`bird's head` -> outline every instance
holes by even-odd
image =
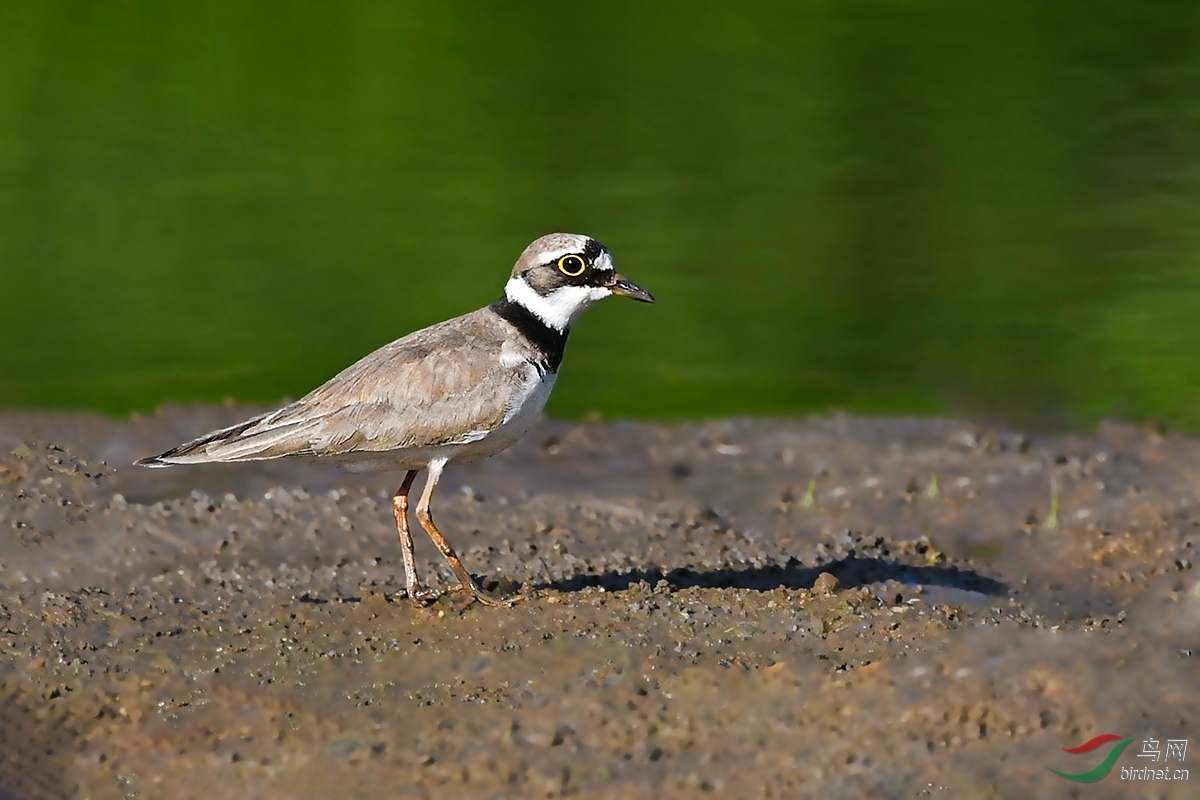
[[[583,235],[557,233],[541,237],[528,246],[517,261],[505,290],[506,299],[524,307],[548,326],[560,331],[567,331],[585,310],[599,300],[612,295],[618,295],[649,303],[655,302],[652,295],[616,272],[608,249],[598,241]]]

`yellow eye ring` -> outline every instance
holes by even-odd
[[[580,256],[576,255],[567,255],[560,258],[557,263],[559,271],[569,277],[577,277],[583,274],[586,268],[586,264]]]

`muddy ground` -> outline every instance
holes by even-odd
[[[433,506],[442,529],[474,572],[531,596],[511,610],[480,607],[454,592],[422,610],[408,605],[389,497],[399,476],[356,476],[300,464],[142,471],[129,462],[249,413],[245,408],[188,407],[129,422],[79,415],[8,415],[0,426],[0,797],[324,798],[445,797],[1195,797],[1200,789],[1200,592],[1196,567],[1200,518],[1200,441],[1147,429],[1105,423],[1094,437],[1037,437],[970,423],[836,417],[796,422],[738,421],[672,426],[543,423],[511,453],[448,471]],[[1129,784],[1119,767],[1144,767],[1143,740],[1190,739],[1191,781]],[[1135,739],[1106,778],[1089,786],[1068,782],[1045,769],[1086,772],[1107,750],[1073,756],[1062,751],[1104,732]],[[424,537],[417,543],[423,575],[450,588],[450,572]]]

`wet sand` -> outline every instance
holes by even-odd
[[[1195,797],[1200,780],[1200,592],[1195,565],[1200,534],[1200,441],[1109,422],[1093,436],[1042,437],[964,422],[833,417],[802,421],[730,421],[678,426],[542,423],[512,452],[447,472],[433,506],[439,525],[475,574],[532,596],[512,609],[484,608],[453,592],[422,610],[408,605],[389,497],[400,476],[357,476],[297,463],[149,471],[124,465],[255,410],[208,406],[175,408],[133,422],[66,414],[0,416],[0,798],[640,797]],[[1189,739],[1190,781],[1128,784],[1119,767],[1157,766],[1137,757],[1143,739]],[[1105,732],[1135,739],[1108,777],[1090,786],[1070,783],[1045,769],[1086,772],[1104,755],[1061,752]],[[422,576],[449,588],[454,580],[427,540],[417,537]]]

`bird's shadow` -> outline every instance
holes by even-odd
[[[842,587],[851,588],[894,580],[904,584],[955,588],[990,596],[1006,595],[1010,588],[1003,582],[981,575],[970,569],[948,566],[915,566],[882,559],[852,555],[816,566],[805,566],[793,557],[783,564],[737,569],[728,568],[700,571],[688,568],[676,568],[666,571],[654,569],[579,575],[541,584],[536,588],[570,592],[576,592],[589,587],[600,587],[607,591],[620,591],[644,581],[652,585],[664,580],[672,589],[707,588],[741,589],[765,592],[780,588],[789,589],[811,589],[820,573],[829,573],[837,578]]]

